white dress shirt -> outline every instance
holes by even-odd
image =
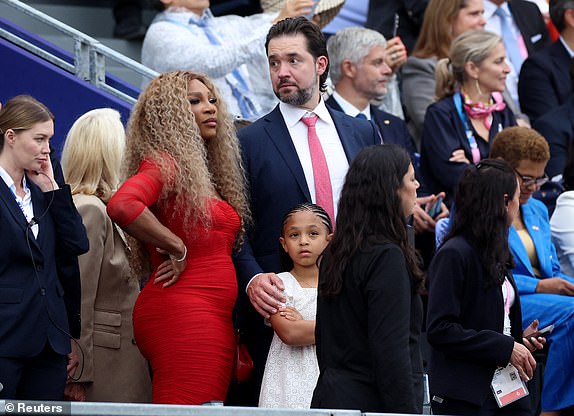
[[[550,221],[552,240],[555,245],[561,268],[563,273],[574,277],[574,191],[566,191],[559,196],[556,202],[556,207]]]
[[[364,114],[367,120],[371,120],[370,103],[364,109],[360,110],[358,109],[344,98],[335,90],[332,95],[335,100],[340,106],[345,113],[350,116],[355,117],[360,113]]]
[[[320,102],[312,112],[319,117],[316,124],[316,131],[324,153],[328,166],[332,189],[335,217],[337,213],[337,207],[340,194],[349,165],[346,155],[334,123],[329,112],[326,107],[322,98]],[[312,164],[308,142],[308,128],[300,119],[308,113],[307,110],[281,102],[280,109],[286,124],[300,161],[311,196],[312,203],[316,202],[314,179]]]
[[[24,175],[23,180],[23,186],[25,193],[23,198],[16,194],[16,186],[12,178],[2,166],[0,166],[0,176],[12,193],[17,203],[25,217],[28,223],[33,219],[34,215],[33,206],[31,196],[31,192],[27,185],[26,178]],[[38,223],[30,226],[35,238],[37,237],[39,229]]]

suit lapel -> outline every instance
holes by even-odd
[[[522,265],[522,269],[527,270],[530,276],[534,277],[535,275],[530,262],[528,255],[524,246],[514,226],[512,225],[509,231],[509,244],[512,249],[517,267],[520,263]]]
[[[522,206],[523,220],[528,232],[532,239],[535,247],[540,266],[540,271],[542,276],[550,277],[553,275],[552,268],[552,263],[550,259],[550,253],[546,252],[547,242],[545,242],[542,233],[540,218],[533,212],[529,202]]]
[[[327,108],[332,118],[340,140],[342,144],[345,154],[349,163],[349,165],[356,155],[361,149],[361,140],[356,137],[355,132],[349,120],[353,120],[354,119],[344,113],[336,111],[328,107]]]
[[[12,216],[17,224],[26,232],[27,227],[27,223],[26,219],[15,198],[14,195],[3,180],[0,179],[0,201],[5,205],[6,209]]]
[[[284,120],[279,109],[278,104],[272,112],[265,116],[264,120],[267,122],[264,128],[270,140],[274,145],[292,173],[301,190],[309,201],[311,201],[311,197],[300,161]]]

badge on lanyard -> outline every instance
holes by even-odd
[[[495,372],[492,380],[491,387],[498,405],[501,408],[521,398],[529,395],[527,387],[523,380],[520,377],[518,370],[510,362],[505,368],[499,367]]]

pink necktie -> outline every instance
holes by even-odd
[[[308,141],[313,170],[316,200],[317,205],[322,206],[329,215],[334,223],[334,219],[335,221],[332,187],[327,162],[321,144],[317,135],[315,126],[318,116],[314,115],[309,117],[304,117],[300,120],[308,126]]]

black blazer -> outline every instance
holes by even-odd
[[[516,293],[514,304],[510,309],[511,329],[512,337],[503,335],[504,317],[504,303],[500,285],[486,288],[484,272],[477,250],[464,237],[458,236],[447,241],[438,251],[432,261],[427,275],[429,286],[427,321],[427,336],[431,349],[430,370],[429,374],[431,395],[464,401],[480,406],[491,392],[490,385],[495,369],[509,363],[515,340],[522,343],[522,319],[518,291],[509,270],[509,279]]]
[[[416,151],[416,146],[412,137],[409,132],[406,124],[403,120],[372,105],[370,107],[372,121],[373,121],[382,137],[383,143],[388,144],[396,144],[401,146],[408,152],[411,157],[411,160],[414,160]],[[326,100],[326,104],[335,110],[342,112],[344,112],[339,104],[333,96],[331,96]]]
[[[356,253],[344,273],[342,291],[333,299],[326,298],[319,293],[318,297],[315,336],[320,375],[313,396],[311,408],[359,409],[363,412],[422,413],[422,361],[419,348],[419,340],[422,321],[422,304],[419,296],[413,290],[403,253],[397,245],[387,243],[367,246]],[[319,285],[324,277],[321,269],[319,275]]]
[[[572,84],[569,73],[569,68],[571,60],[570,56],[560,40],[530,56],[524,63],[520,72],[518,88],[521,109],[529,117],[531,122],[535,122],[538,118],[550,110],[566,102],[572,94]]]
[[[569,91],[569,99],[562,105],[551,110],[535,121],[533,126],[548,142],[551,156],[545,170],[547,174],[551,177],[562,174],[567,161],[569,145],[574,139],[574,94]]]
[[[0,340],[0,357],[32,357],[40,353],[48,341],[55,353],[64,354],[70,353],[70,342],[68,320],[64,298],[64,290],[59,278],[55,260],[57,251],[61,250],[76,256],[87,252],[89,245],[81,218],[73,203],[69,187],[65,186],[56,191],[43,193],[34,183],[27,179],[27,183],[31,191],[34,213],[39,225],[39,237],[35,238],[10,189],[0,179],[0,228],[6,237],[0,245]]]
[[[550,36],[542,15],[537,5],[527,0],[509,0],[508,5],[517,26],[523,37],[529,56],[539,50],[550,44]]]
[[[429,106],[425,115],[421,145],[421,163],[420,168],[426,192],[433,193],[445,191],[449,200],[453,196],[455,187],[461,174],[468,165],[449,161],[453,151],[457,149],[464,149],[467,160],[472,161],[472,155],[470,145],[466,136],[465,127],[458,113],[452,97],[445,97]],[[516,120],[513,113],[507,106],[504,110],[493,112],[493,121],[489,133],[489,141],[476,139],[482,158],[488,157],[490,144],[498,132],[504,128],[516,125]]]

